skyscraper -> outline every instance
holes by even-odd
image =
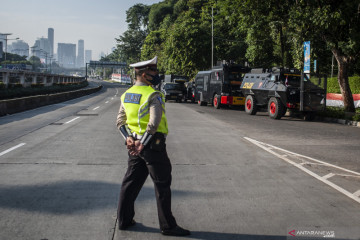
[[[85,63],[89,63],[92,59],[92,50],[85,50]]]
[[[82,68],[80,67],[84,67],[84,60],[85,62],[84,55],[84,40],[80,39],[78,42],[78,48],[77,63],[77,67]]]
[[[8,47],[8,51],[14,54],[19,54],[17,55],[29,57],[29,45],[25,42],[23,40],[19,40],[14,42]]]
[[[76,44],[60,43],[58,43],[58,52],[57,50],[58,56],[58,61],[60,66],[67,68],[75,68],[76,66]]]
[[[43,38],[38,38],[35,42],[34,46],[32,47],[32,51],[33,55],[43,59],[44,63],[47,62],[50,57],[50,44],[49,39],[42,37]]]
[[[54,29],[52,28],[48,28],[48,38],[50,45],[50,55],[54,55]]]

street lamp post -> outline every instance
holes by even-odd
[[[5,37],[5,39],[2,40],[5,40],[5,60],[6,62],[7,47],[7,41],[13,40],[17,40],[20,38],[8,39],[7,37],[10,35],[12,35],[12,33],[0,33],[0,35],[4,35]]]

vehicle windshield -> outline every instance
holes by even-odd
[[[177,90],[181,91],[182,90],[182,86],[178,84],[165,84],[164,87],[165,90]]]
[[[231,81],[242,81],[244,74],[245,73],[239,72],[230,72],[228,76],[228,80]]]

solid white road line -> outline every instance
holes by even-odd
[[[353,194],[358,197],[360,197],[360,190],[359,190],[354,193]]]
[[[302,166],[302,165],[295,162],[271,150],[270,148],[275,149],[277,149],[285,152],[289,152],[289,151],[264,143],[261,142],[247,137],[243,137],[247,140],[255,145],[272,154],[287,162],[303,171],[308,174],[328,185],[336,190],[340,192],[359,203],[360,203],[360,198],[352,193],[346,190],[322,177]],[[336,166],[334,165],[330,164],[314,159],[315,161],[323,163],[329,166]],[[313,159],[312,158],[300,155],[309,159]],[[349,172],[354,172],[349,170],[345,169],[343,169]],[[356,172],[355,172],[353,173],[360,174]],[[336,167],[340,169],[340,167]],[[298,155],[300,154],[295,154]]]
[[[25,145],[27,143],[21,143],[11,148],[0,153],[0,156],[4,155],[20,147]]]
[[[328,179],[336,175],[332,173],[330,173],[322,177],[324,179]]]
[[[80,118],[81,117],[77,117],[65,123],[66,124],[70,123]]]
[[[96,107],[92,110],[96,110],[101,107],[99,106]]]

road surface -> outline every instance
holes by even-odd
[[[360,239],[360,183],[359,178],[360,128],[319,122],[306,122],[292,117],[277,121],[269,119],[264,112],[252,117],[237,109],[215,109],[210,106],[202,107],[195,104],[167,102],[166,107],[170,133],[167,139],[168,153],[173,165],[173,212],[180,226],[192,230],[192,236],[173,239],[209,239],[218,240],[239,239],[243,240],[254,239],[293,239],[318,234],[334,239]],[[116,227],[116,213],[121,181],[127,166],[127,154],[124,142],[115,125],[120,95],[126,89],[120,85],[103,82],[104,87],[100,92],[74,100],[0,118],[0,239],[10,240],[21,239],[75,240],[124,239],[172,239],[159,233],[153,185],[150,178],[146,182],[136,202],[136,226],[129,231],[119,231]]]

